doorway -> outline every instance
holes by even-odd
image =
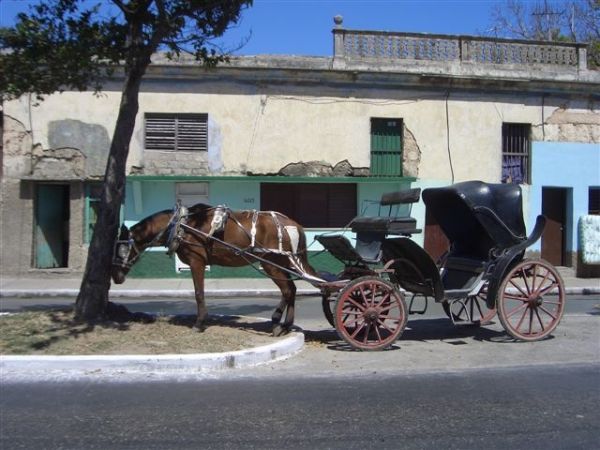
[[[541,239],[541,257],[556,266],[570,266],[566,256],[567,208],[567,201],[568,197],[566,188],[542,187],[542,213],[547,219],[546,226]]]
[[[36,189],[35,206],[34,267],[42,269],[68,267],[69,231],[69,219],[70,215],[69,202],[69,186],[60,184],[39,184]]]

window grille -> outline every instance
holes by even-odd
[[[208,114],[146,114],[145,119],[145,146],[146,150],[167,151],[208,151]]]
[[[531,129],[531,124],[504,123],[502,129],[502,182],[519,184],[531,182],[530,177],[530,165],[531,143],[530,139]]]

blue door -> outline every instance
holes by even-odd
[[[35,202],[35,216],[36,220],[35,237],[35,268],[56,268],[68,266],[68,246],[69,210],[69,186],[56,184],[41,184],[37,186]]]

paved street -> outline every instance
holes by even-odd
[[[518,343],[509,340],[498,322],[485,327],[453,326],[438,305],[432,305],[426,316],[412,315],[404,334],[391,350],[380,352],[357,352],[344,345],[324,319],[319,297],[302,297],[298,300],[297,323],[307,339],[303,351],[287,360],[251,368],[209,374],[189,373],[165,376],[155,373],[128,374],[93,372],[78,377],[28,381],[26,376],[2,378],[0,398],[0,448],[128,449],[179,448],[234,449],[256,448],[329,449],[469,448],[588,449],[600,446],[600,356],[599,295],[569,296],[565,316],[552,338],[540,342]],[[212,314],[244,314],[269,317],[277,300],[272,297],[256,298],[215,298],[208,300]],[[194,302],[186,299],[119,299],[132,310],[188,314],[194,313]],[[74,298],[0,299],[2,312],[71,304]]]
[[[539,449],[592,449],[600,446],[600,364],[590,364],[429,373],[411,376],[371,374],[363,377],[330,376],[325,378],[302,377],[256,378],[149,383],[104,383],[90,382],[13,384],[3,385],[0,406],[3,413],[0,447],[8,449],[165,449],[169,448],[194,449],[396,449],[400,448],[497,449],[516,448]]]
[[[286,360],[258,367],[232,370],[219,373],[219,377],[239,377],[280,378],[306,376],[328,377],[343,374],[350,376],[390,375],[460,371],[470,369],[486,369],[521,366],[600,363],[600,326],[597,306],[600,302],[599,295],[568,296],[567,313],[551,338],[539,342],[527,343],[513,342],[504,331],[498,320],[485,327],[453,326],[438,304],[433,304],[426,316],[412,315],[403,334],[391,349],[381,352],[357,352],[345,345],[326,321],[321,310],[320,299],[316,297],[301,297],[298,301],[296,325],[301,328],[305,339],[305,345],[301,352]],[[277,301],[274,297],[257,298],[209,298],[209,311],[214,314],[245,314],[269,318]],[[179,299],[139,299],[117,299],[133,310],[161,312],[194,313],[194,301]],[[143,381],[174,377],[185,380],[211,375],[181,371],[174,375],[143,371],[134,375],[99,370],[84,373],[84,378],[111,381],[123,381],[133,379]],[[31,309],[45,303],[56,304],[71,304],[74,299],[21,299],[13,300],[2,298],[2,309],[14,309],[18,305],[28,304]],[[11,380],[13,374],[5,373]]]

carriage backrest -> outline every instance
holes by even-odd
[[[491,249],[503,250],[519,243],[526,239],[526,232],[522,210],[522,194],[519,186],[511,184],[490,184],[479,181],[468,181],[441,188],[432,188],[424,190],[423,198],[428,210],[439,224],[451,243],[453,255],[488,259]]]

